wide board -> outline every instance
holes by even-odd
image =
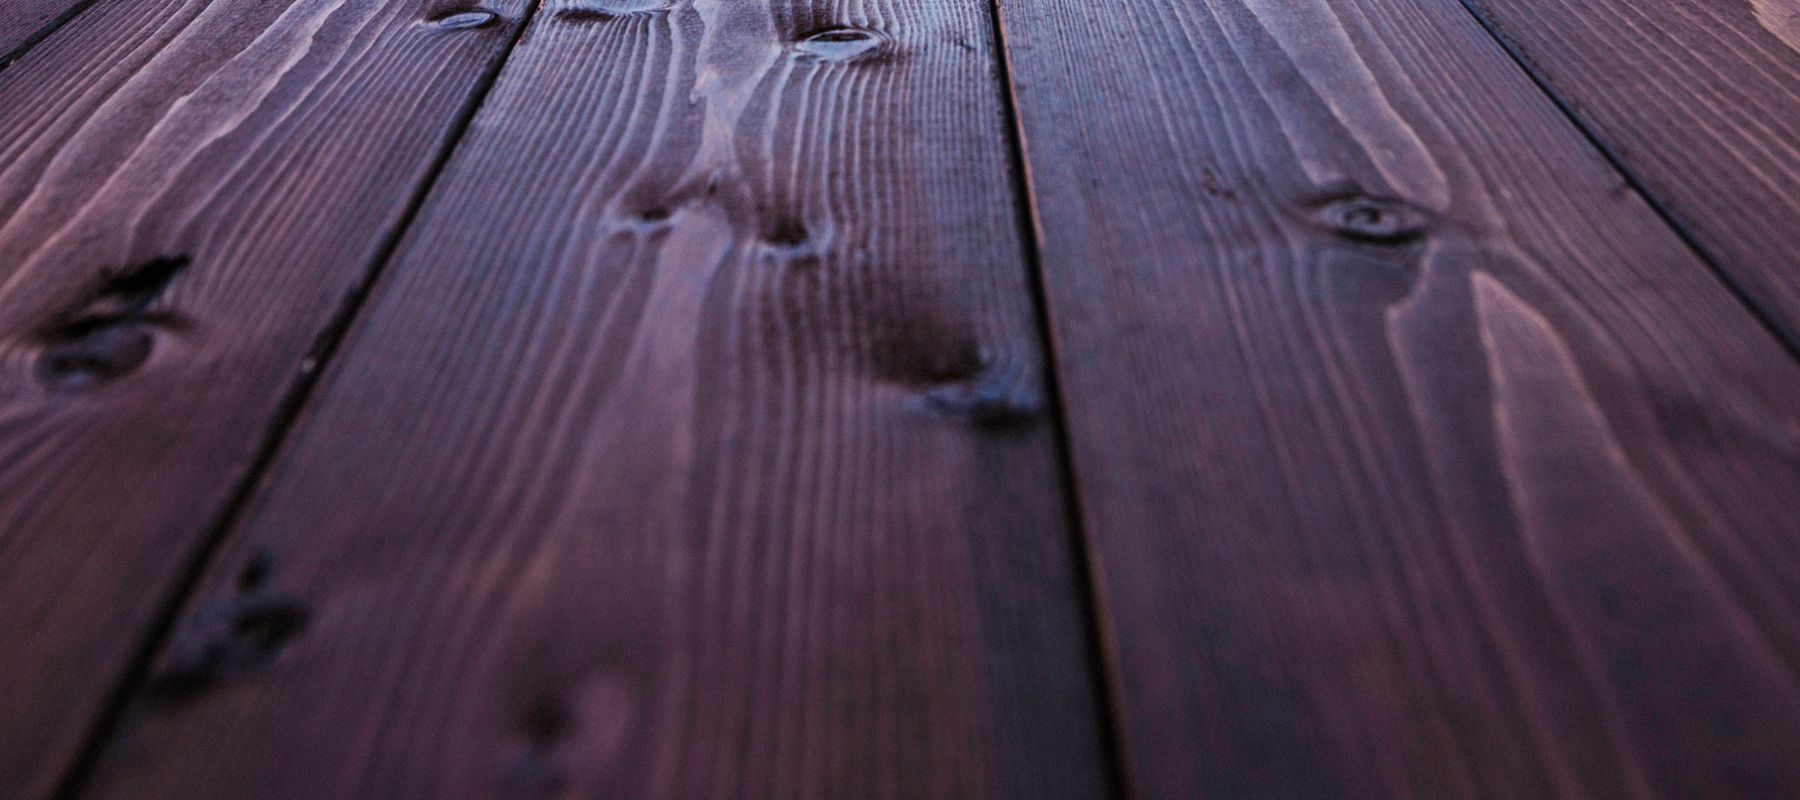
[[[1111,642],[1128,776],[1142,798],[1305,797],[1792,796],[1800,784],[1791,744],[1800,733],[1800,546],[1790,505],[1800,478],[1800,369],[1459,4],[1434,0],[1216,0],[1119,4],[1002,1],[1079,491]]]

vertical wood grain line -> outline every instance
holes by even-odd
[[[115,685],[79,750],[73,755],[53,796],[56,800],[78,799],[97,759],[120,722],[132,696],[145,685],[154,658],[169,637],[184,605],[197,587],[219,547],[228,538],[294,424],[323,377],[352,323],[360,312],[438,180],[501,75],[514,50],[532,26],[543,0],[536,0],[524,7],[523,15],[487,70],[481,75],[452,124],[448,134],[392,230],[388,233],[361,281],[348,292],[338,310],[314,340],[302,362],[313,366],[296,377],[279,403],[253,459],[186,562],[186,566],[161,601],[153,622],[142,636],[129,667]]]

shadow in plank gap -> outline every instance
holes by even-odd
[[[32,47],[51,35],[64,24],[88,8],[95,0],[11,0],[0,18],[0,71],[4,69]]]
[[[1610,0],[1588,3],[1463,0],[1646,194],[1788,343],[1790,350],[1800,354],[1800,277],[1790,266],[1800,259],[1800,238],[1792,234],[1800,220],[1800,143],[1800,15],[1800,5],[1790,0],[1749,0],[1700,4],[1663,0],[1633,3]]]

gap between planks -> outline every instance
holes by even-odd
[[[166,643],[188,600],[199,584],[213,558],[244,511],[295,422],[321,380],[355,318],[364,305],[439,178],[543,4],[543,0],[531,0],[487,72],[480,77],[452,125],[451,131],[363,278],[347,295],[338,311],[319,334],[305,359],[312,367],[299,376],[278,405],[253,460],[193,552],[174,584],[161,601],[151,627],[143,634],[127,671],[109,694],[97,719],[52,795],[55,800],[73,800],[80,797],[91,770],[136,693],[146,684],[155,656]],[[90,0],[58,22],[58,28],[94,3]],[[48,37],[49,31],[35,41]]]
[[[47,20],[35,30],[18,39],[17,44],[0,53],[0,71],[3,71],[25,55],[37,45],[50,37],[94,5],[97,0],[76,0],[70,6],[55,16]],[[0,48],[5,46],[5,35],[0,33]]]
[[[1772,337],[1793,360],[1800,361],[1800,332],[1784,324],[1776,312],[1755,299],[1741,281],[1733,276],[1725,267],[1726,260],[1702,243],[1693,229],[1678,218],[1670,206],[1593,126],[1576,109],[1574,105],[1554,88],[1540,68],[1526,56],[1522,49],[1470,0],[1457,0],[1483,30],[1498,43],[1508,56],[1570,123],[1611,166],[1619,175],[1626,186],[1642,198],[1646,204],[1708,269],[1737,301]]]
[[[1009,168],[1012,174],[1020,241],[1040,347],[1043,353],[1046,412],[1063,492],[1071,555],[1082,599],[1081,610],[1089,646],[1088,668],[1101,718],[1102,765],[1111,797],[1137,798],[1124,743],[1120,670],[1116,642],[1106,609],[1100,560],[1086,522],[1065,405],[1065,391],[1042,258],[1042,224],[1030,173],[1025,132],[1018,110],[1018,97],[1013,78],[1013,63],[1001,5],[1006,0],[987,0],[998,69],[997,80],[1006,131]]]

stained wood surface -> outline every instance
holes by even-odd
[[[252,461],[313,344],[388,241],[484,75],[509,38],[507,24],[452,30],[429,21],[436,13],[413,2],[268,3],[251,0],[132,0],[93,7],[0,73],[0,788],[5,796],[41,797],[58,780],[151,630],[164,602]],[[516,16],[522,1],[490,6]]]
[[[31,44],[52,32],[59,23],[69,18],[88,4],[88,0],[8,0],[0,16],[0,70]]]
[[[1792,0],[1149,0],[961,2],[906,0],[101,1],[16,0],[0,16],[0,798],[627,797],[631,798],[1800,797],[1800,522],[1800,368],[1776,337],[1799,341],[1796,13]]]
[[[1800,0],[1721,0],[1715,3],[1674,0],[1473,0],[1473,4],[1645,187],[1796,344],[1800,345],[1800,184]]]
[[[1800,372],[1458,4],[1433,0],[1219,0],[1120,4],[1052,0],[1002,3],[1037,213],[1077,482],[1111,629],[1129,775],[1143,797],[1794,797],[1800,785],[1792,744],[1800,733],[1800,548],[1792,495],[1800,480]]]
[[[982,4],[708,0],[672,5],[551,1],[538,13],[215,570],[197,594],[91,780],[89,797],[235,798],[272,786],[293,797],[1076,798],[1101,796],[1103,759],[1082,619],[1009,170],[991,21]]]

